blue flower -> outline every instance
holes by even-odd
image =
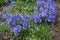
[[[32,19],[36,22],[34,23],[42,23],[41,14],[35,13],[32,15]]]
[[[17,28],[18,30],[16,31],[20,32],[22,30],[22,26],[18,25],[17,24]]]
[[[15,37],[16,36],[20,35],[18,33],[14,33]]]
[[[48,15],[47,16],[47,11],[45,10],[41,13],[42,17],[47,17]]]
[[[45,3],[44,1],[39,1],[41,0],[37,1],[37,6],[43,7]]]
[[[34,9],[34,13],[38,13],[38,6],[35,6]]]
[[[50,22],[54,22],[55,20],[55,16],[54,15],[50,15],[49,17],[45,19],[45,21]]]
[[[7,13],[6,13],[3,18],[6,19],[6,25],[10,30],[10,31],[14,33],[14,35],[19,36],[15,34],[19,34],[19,32],[23,31],[21,30],[25,30],[25,29],[30,27],[30,25],[27,19],[24,14],[18,15],[17,14],[11,15]]]
[[[28,27],[30,27],[30,23],[29,25],[28,21],[24,15],[25,14],[21,14],[20,16],[21,20],[20,22],[22,25],[24,30],[25,29]]]
[[[27,16],[28,19],[32,20],[32,17],[29,13]]]
[[[7,12],[7,7],[6,6],[2,6],[3,11],[6,12]]]
[[[15,6],[15,2],[14,1],[10,3],[10,8],[13,8]]]
[[[44,8],[42,7],[40,7],[40,11],[43,12],[44,10]]]
[[[55,19],[54,15],[55,17],[56,15],[56,5],[54,1],[52,0],[36,0],[37,4],[35,7],[37,8],[34,9],[34,13],[38,13],[36,14],[40,13],[42,18],[39,18],[43,21],[45,18],[46,22],[53,22]],[[34,21],[36,22],[38,21],[36,21],[38,17],[34,16],[35,17]],[[44,18],[43,20],[41,19]],[[53,16],[52,17],[52,15],[53,15]],[[39,20],[39,19],[38,18],[38,20]]]
[[[19,35],[20,30],[21,32],[21,27],[22,26],[18,25],[14,27],[9,28],[11,29],[9,30],[14,33],[15,36],[17,36]],[[18,34],[18,35],[17,35],[17,34]]]
[[[13,16],[8,13],[5,13],[2,18],[5,19],[3,18],[8,18]]]

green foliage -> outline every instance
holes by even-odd
[[[20,31],[20,35],[17,37],[15,37],[19,40],[21,40],[21,38],[25,39],[26,40],[51,40],[52,34],[49,30],[48,28],[48,24],[46,23],[42,23],[44,24],[36,24],[36,26],[38,26],[36,28],[32,27],[33,26],[35,25],[35,24],[33,25],[29,28],[27,28],[27,29],[22,31],[21,33]]]
[[[17,13],[18,11],[19,15],[21,13],[29,14],[27,13],[32,14],[33,13],[35,4],[36,4],[35,0],[16,0],[15,3],[16,1],[16,6],[9,11],[13,14],[14,12]]]
[[[3,32],[10,32],[8,28],[7,28],[5,23],[2,23],[1,27],[0,25],[0,31]]]
[[[4,21],[0,27],[0,32],[4,32],[5,33],[6,32],[10,34],[10,37],[14,36],[13,35],[12,31],[11,33],[10,30],[6,27],[6,23]]]
[[[41,26],[40,24],[38,28],[37,26],[37,30],[36,28],[34,35],[36,36],[33,37],[37,36],[35,37],[38,38],[40,40],[51,40],[51,33],[50,33],[48,28],[47,28],[46,24],[42,24]]]
[[[1,7],[4,3],[4,0],[0,0],[0,5]]]
[[[37,28],[34,30],[33,28],[34,31],[30,33],[28,37],[31,39],[32,40],[51,40],[51,37],[52,35],[47,26],[49,25],[46,24],[40,24],[42,25],[37,25]],[[29,37],[29,36],[30,36],[31,37]],[[27,38],[27,40],[28,40],[28,39]]]
[[[9,32],[13,39],[15,40],[16,39],[21,40],[19,39],[23,38],[27,40],[51,40],[52,34],[49,30],[48,28],[48,24],[46,23],[41,24],[33,23],[31,20],[32,23],[30,24],[32,24],[30,28],[26,28],[28,29],[22,31],[19,33],[20,35],[16,37],[13,35],[14,34],[10,32],[8,28],[7,28],[5,23],[2,23],[4,24],[0,26],[0,31],[5,32]],[[33,27],[36,26],[36,28]]]

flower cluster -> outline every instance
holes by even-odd
[[[37,2],[37,6],[41,7],[39,9],[41,13],[42,17],[45,17],[45,21],[50,22],[54,22],[56,13],[56,6],[55,2],[52,1],[54,0],[38,0]]]
[[[9,7],[3,6],[2,5],[3,12],[7,12],[8,7],[9,8],[13,8],[15,5],[15,4],[14,0],[4,0],[6,4],[7,3],[10,2]]]
[[[55,21],[56,11],[56,5],[54,1],[52,0],[37,0],[37,2],[36,0],[37,4],[34,8],[34,14],[32,16],[30,15],[31,16],[30,19],[32,18],[35,22],[40,22],[40,23],[44,20],[47,22],[54,22]]]
[[[54,22],[55,20],[56,11],[56,7],[55,2],[54,2],[51,0],[37,0],[37,2],[36,0],[37,4],[34,8],[34,12],[33,15],[27,15],[27,16],[31,21],[32,19],[35,23],[39,23],[39,24],[43,22],[43,21],[50,22]],[[6,25],[10,30],[10,31],[14,33],[15,36],[19,35],[19,32],[23,31],[21,30],[25,30],[25,29],[30,27],[30,25],[25,15],[24,14],[16,15],[18,14],[10,15],[9,13],[5,12],[5,13],[2,18],[5,19],[6,19]],[[15,2],[11,0],[7,0],[10,1],[10,6],[13,7],[15,6]],[[3,11],[5,11],[7,10],[6,7],[3,7]],[[6,0],[6,2],[7,2],[7,1]]]
[[[10,6],[9,4],[10,8],[11,8],[15,6],[15,4],[14,0],[4,0],[6,4],[7,3],[10,2]]]
[[[24,15],[25,14],[21,14],[19,17],[17,14],[11,15],[8,13],[7,13],[3,16],[3,20],[5,17],[6,21],[6,26],[11,30],[9,31],[13,32],[15,36],[20,35],[18,33],[22,31],[22,30],[26,30],[25,29],[30,27],[30,23],[29,25],[28,21]]]
[[[41,14],[35,13],[32,15],[27,15],[27,17],[31,20],[32,20],[36,23],[42,23],[42,19]]]

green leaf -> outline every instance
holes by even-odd
[[[5,23],[3,21],[3,23],[0,27],[0,31],[5,32],[9,32],[9,29],[7,28]]]

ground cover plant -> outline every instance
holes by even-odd
[[[0,0],[0,5],[1,7],[4,3],[4,0]]]
[[[0,26],[1,33],[2,32],[9,32],[10,33],[13,40],[51,40],[52,34],[49,30],[49,28],[47,27],[49,27],[48,23],[51,23],[55,21],[56,11],[56,5],[54,1],[52,0],[29,0],[31,1],[27,0],[14,0],[16,1],[12,0],[5,0],[6,3],[10,2],[9,3],[9,8],[10,8],[7,12],[7,7],[5,6],[2,7],[4,14],[0,14],[1,15],[2,15],[0,19],[1,19],[3,23],[4,24]]]

